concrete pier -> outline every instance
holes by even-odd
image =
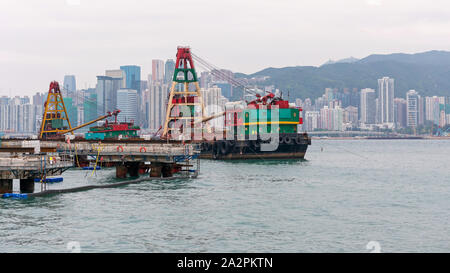
[[[11,179],[0,179],[0,194],[8,193],[12,193],[13,189],[13,180]]]
[[[116,178],[126,178],[127,176],[127,172],[128,170],[126,166],[124,165],[117,165],[116,168]]]
[[[127,166],[128,172],[128,173],[130,176],[131,177],[138,177],[139,175],[139,163],[132,163]]]
[[[32,193],[34,192],[34,188],[35,184],[34,179],[30,178],[26,179],[20,179],[20,192],[23,193]]]
[[[150,177],[161,177],[162,168],[163,167],[158,165],[152,164],[150,172]]]
[[[68,169],[80,166],[87,166],[94,162],[107,167],[116,167],[116,178],[138,177],[149,173],[149,177],[172,177],[174,173],[181,171],[176,167],[181,162],[187,162],[198,159],[199,150],[197,144],[186,144],[179,142],[164,142],[140,140],[113,140],[97,141],[77,140],[70,143],[56,140],[40,141],[32,148],[28,142],[15,139],[2,139],[0,146],[2,155],[0,159],[0,193],[11,193],[13,189],[13,179],[20,179],[20,192],[25,193],[32,193],[34,189],[34,177],[48,177],[60,175]],[[184,172],[184,177],[191,177],[197,174],[193,169],[194,175]]]
[[[172,168],[172,164],[164,164],[162,167],[162,176],[165,177],[172,177],[173,175]]]

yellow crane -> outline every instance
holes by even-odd
[[[50,83],[49,93],[46,101],[39,135],[39,139],[44,139],[61,136],[63,134],[69,133],[73,134],[73,131],[84,127],[94,123],[101,120],[105,119],[114,115],[117,120],[117,116],[120,112],[120,110],[116,110],[112,112],[107,112],[107,114],[99,117],[93,120],[78,126],[72,128],[66,109],[60,90],[58,82],[55,81]],[[64,121],[66,121],[68,125],[68,128],[63,126]]]

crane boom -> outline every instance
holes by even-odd
[[[58,132],[61,134],[70,133],[76,130],[84,127],[94,123],[101,120],[105,119],[114,115],[116,117],[117,117],[118,113],[122,112],[120,110],[116,110],[111,113],[112,112],[109,112],[105,115],[99,117],[93,120],[78,126],[71,129],[65,130]]]

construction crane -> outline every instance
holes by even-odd
[[[117,121],[117,116],[120,112],[120,110],[116,110],[112,112],[107,112],[107,114],[99,117],[93,120],[78,126],[72,128],[66,109],[64,102],[58,82],[54,81],[50,83],[49,93],[46,101],[39,135],[39,139],[44,139],[57,138],[62,135],[68,133],[73,134],[73,131],[84,127],[96,122],[107,118],[115,115]],[[68,124],[68,128],[63,125],[65,120]]]

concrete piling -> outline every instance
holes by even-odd
[[[33,193],[34,191],[34,189],[35,183],[33,178],[28,178],[30,179],[20,179],[20,192],[23,193]]]
[[[11,179],[0,179],[0,194],[8,193],[12,193],[13,189],[13,180]]]
[[[128,173],[130,176],[131,177],[138,177],[139,175],[139,163],[133,163],[135,164],[131,164],[126,168],[128,169]]]
[[[162,176],[165,177],[172,177],[173,175],[172,169],[172,165],[170,164],[164,164],[162,168]]]
[[[162,167],[163,166],[156,165],[152,165],[151,168],[150,173],[150,177],[161,177]]]
[[[126,166],[122,165],[118,165],[117,167],[116,165],[116,178],[126,178],[127,176],[127,172],[128,170]]]

